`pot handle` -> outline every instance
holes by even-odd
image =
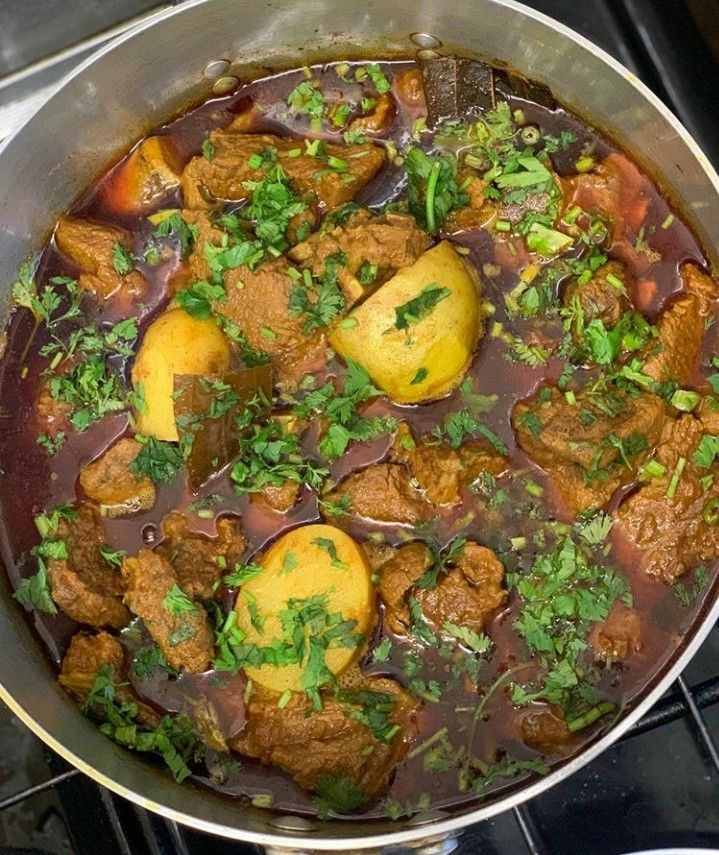
[[[458,843],[458,835],[447,835],[440,837],[428,837],[410,844],[394,845],[384,847],[365,849],[353,849],[339,848],[335,850],[324,850],[287,848],[280,846],[272,846],[265,848],[266,855],[449,855],[456,850]]]

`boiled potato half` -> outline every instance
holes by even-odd
[[[362,549],[349,535],[331,525],[313,524],[295,529],[283,536],[269,548],[258,562],[263,570],[242,585],[236,599],[237,624],[246,634],[245,642],[264,648],[283,638],[283,628],[280,615],[293,605],[297,609],[311,597],[322,603],[320,614],[340,615],[343,621],[357,621],[350,634],[366,638],[371,630],[375,614],[370,567]],[[302,664],[270,665],[246,668],[247,676],[258,684],[282,693],[287,690],[302,691],[305,668]],[[356,660],[361,643],[341,647],[332,642],[325,653],[325,664],[337,676]]]
[[[227,338],[214,321],[194,318],[181,308],[174,308],[163,313],[149,326],[137,355],[132,371],[132,380],[136,389],[143,387],[146,411],[136,414],[136,424],[138,433],[168,441],[178,441],[178,434],[175,422],[173,391],[174,374],[209,375],[225,371],[230,365],[230,347]]]
[[[412,266],[402,269],[349,315],[331,334],[330,341],[336,351],[362,365],[375,383],[396,403],[409,404],[435,399],[447,393],[461,381],[469,365],[481,331],[480,284],[473,270],[448,242],[443,242],[424,253]]]

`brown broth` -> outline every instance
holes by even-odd
[[[43,337],[39,333],[27,359],[27,376],[22,378],[19,357],[33,325],[28,313],[20,310],[10,320],[7,354],[0,364],[0,410],[4,419],[0,440],[0,516],[2,556],[14,585],[30,571],[17,560],[39,540],[32,517],[58,503],[75,501],[81,493],[77,480],[78,471],[128,429],[126,414],[107,417],[80,435],[74,432],[53,458],[37,445],[33,406],[45,360],[36,354]],[[460,508],[438,510],[434,533],[443,544],[460,530],[495,550],[509,569],[529,567],[535,554],[531,548],[514,555],[509,538],[531,533],[548,521],[569,522],[546,475],[517,448],[510,422],[511,409],[543,380],[559,375],[558,361],[536,369],[504,361],[499,340],[485,334],[470,370],[476,392],[497,395],[497,405],[482,418],[508,445],[513,471],[498,482],[511,497],[495,510],[480,496],[467,492]],[[620,705],[631,707],[677,652],[697,618],[701,603],[682,609],[672,589],[644,576],[630,547],[614,534],[612,558],[629,578],[636,608],[645,617],[642,652],[602,675],[598,689]],[[210,129],[224,125],[250,105],[281,103],[303,74],[298,69],[244,84],[233,95],[208,101],[161,129],[186,161],[196,153]],[[653,188],[646,225],[646,240],[662,259],[640,269],[629,264],[630,274],[657,282],[655,294],[644,309],[651,317],[680,286],[678,267],[688,258],[703,263],[703,254],[691,232],[677,219],[670,231],[659,228],[671,208]],[[238,732],[243,722],[243,677],[212,673],[135,682],[136,691],[159,708],[174,712],[187,710],[188,697],[208,696],[216,706],[228,736]],[[199,493],[219,495],[214,512],[240,515],[249,544],[248,560],[284,531],[303,523],[320,520],[316,498],[307,490],[293,510],[281,515],[235,496],[227,470],[213,478]],[[312,811],[308,795],[283,772],[243,758],[242,768],[222,781],[210,757],[207,770],[194,776],[196,782],[236,798],[271,792],[278,811]],[[194,499],[180,478],[171,487],[160,487],[154,508],[131,517],[106,521],[108,543],[131,553],[158,542],[160,521],[172,508],[186,509]],[[518,739],[515,714],[504,692],[495,693],[477,730],[472,753],[489,765],[503,755],[515,758],[539,757]],[[479,796],[457,793],[456,771],[425,773],[420,756],[400,764],[388,794],[394,798],[415,800],[422,792],[431,792],[433,807],[453,808]],[[616,149],[561,108],[552,110],[512,97],[511,103],[546,132],[574,131],[578,141],[554,163],[559,173],[569,172],[579,149],[589,140],[600,157]],[[479,690],[462,679],[435,704],[427,703],[421,711],[418,744],[446,725],[461,745],[472,713],[455,714],[455,707],[474,708]],[[511,625],[519,610],[515,592],[489,629],[495,650],[480,672],[479,688],[488,686],[503,668],[527,660],[526,646]],[[151,231],[145,219],[121,217],[106,205],[106,193],[116,171],[116,165],[77,201],[70,213],[121,225],[131,230],[139,251]],[[440,401],[419,407],[400,407],[378,400],[369,412],[392,414],[409,422],[417,435],[430,430],[447,413],[462,406],[458,392]],[[31,618],[53,661],[58,664],[77,625],[67,617],[33,613]],[[176,258],[158,267],[139,266],[150,284],[150,298],[141,313],[141,327],[168,302],[167,282],[177,264]],[[390,441],[385,438],[351,448],[331,469],[335,478],[383,457]],[[378,206],[401,192],[402,169],[387,165],[357,200]],[[486,296],[496,307],[495,320],[507,323],[503,295],[516,284],[516,274],[505,265],[496,277],[486,279]],[[401,653],[414,647],[408,640],[394,639],[392,657],[380,666],[365,663],[366,673],[389,674],[405,684]],[[51,242],[43,252],[37,279],[41,283],[51,275],[77,273]],[[468,247],[474,264],[498,263],[491,245],[482,233],[455,236],[454,240]],[[347,530],[361,540],[380,530],[391,544],[403,542],[406,528],[354,520]],[[271,107],[252,130],[302,135],[307,125],[284,119]],[[401,108],[386,132],[400,147],[409,141],[414,114]],[[329,68],[314,68],[315,76],[334,88],[348,89]],[[604,722],[577,736],[573,754],[601,733]],[[498,780],[481,795],[485,800],[519,783]],[[430,649],[424,658],[441,673],[449,664]],[[215,521],[193,517],[194,528],[212,535]],[[528,477],[545,490],[538,500],[523,488]],[[123,639],[129,650],[142,643],[141,634],[124,632]],[[391,76],[409,63],[382,63]],[[712,328],[705,347],[707,355],[713,351],[716,333]],[[465,529],[459,523],[470,510],[476,516]],[[179,197],[165,200],[163,208],[178,204]],[[98,321],[118,320],[108,311]],[[513,321],[513,329],[521,335],[522,323]],[[340,367],[329,364],[330,375]]]

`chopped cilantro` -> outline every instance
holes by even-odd
[[[326,819],[331,815],[342,815],[350,813],[365,804],[368,798],[364,791],[348,778],[343,776],[327,775],[318,781],[313,798],[313,803],[320,819]]]
[[[409,207],[417,222],[431,234],[436,234],[442,227],[447,217],[452,211],[466,206],[469,198],[459,187],[456,180],[457,166],[456,158],[450,157],[428,155],[420,148],[410,147],[405,156],[405,169],[407,174]]]
[[[435,307],[452,293],[449,288],[443,287],[436,283],[431,283],[424,287],[419,295],[394,309],[395,313],[395,320],[394,327],[398,330],[407,330],[412,325],[417,324],[431,314]]]
[[[113,267],[118,274],[122,276],[128,275],[135,267],[135,262],[132,255],[120,242],[116,241],[113,246],[112,253],[112,261]]]
[[[131,470],[137,477],[148,476],[154,483],[167,484],[172,482],[184,465],[185,461],[181,448],[177,444],[156,439],[152,437],[135,436],[142,444],[142,448],[131,464]]]

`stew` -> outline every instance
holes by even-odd
[[[679,213],[627,155],[554,102],[546,88],[471,60],[443,57],[422,62],[338,62],[272,74],[200,105],[140,141],[60,218],[49,243],[19,271],[0,377],[3,550],[13,587],[59,669],[59,683],[110,739],[163,760],[175,776],[267,808],[329,816],[406,817],[428,807],[451,809],[515,786],[578,753],[629,709],[677,652],[711,590],[719,548],[719,361],[714,355],[717,284]]]

